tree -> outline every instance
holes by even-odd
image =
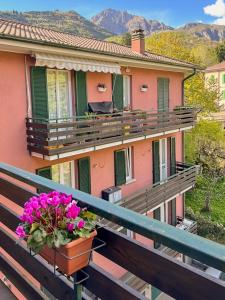
[[[202,172],[202,184],[204,192],[205,202],[203,209],[205,211],[210,211],[210,205],[214,192],[215,187],[218,181],[221,177],[225,175],[225,147],[224,130],[222,125],[218,122],[201,119],[192,130],[190,133],[186,134],[185,147],[186,145],[186,159],[190,162],[200,165]]]
[[[224,42],[220,44],[216,47],[216,53],[218,61],[221,62],[225,60],[225,44]]]

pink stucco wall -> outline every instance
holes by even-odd
[[[112,82],[111,77],[112,77],[110,73],[102,73],[94,72],[96,73],[91,72],[87,72],[87,82],[88,90],[87,92],[88,102],[93,102],[108,101],[112,101]],[[101,84],[105,84],[106,88],[106,91],[104,92],[99,92],[97,88],[97,87],[99,83]]]

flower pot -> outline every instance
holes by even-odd
[[[106,92],[107,88],[106,90],[106,87],[98,87],[98,91],[101,92]]]
[[[96,231],[93,231],[89,238],[80,238],[69,243],[57,249],[49,248],[45,246],[40,253],[41,256],[52,265],[56,265],[64,274],[70,275],[74,273],[88,265],[93,240],[97,233]]]
[[[148,88],[146,87],[141,87],[140,90],[142,92],[147,92]]]

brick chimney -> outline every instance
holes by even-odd
[[[144,54],[145,52],[145,39],[144,30],[140,29],[137,29],[133,31],[131,35],[131,47],[132,51],[137,52],[141,54]]]

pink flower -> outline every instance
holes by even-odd
[[[85,221],[84,220],[80,220],[77,225],[78,228],[81,229],[85,226]]]
[[[38,219],[41,217],[41,213],[40,210],[36,210],[35,214]]]
[[[26,234],[24,230],[23,226],[19,225],[16,229],[16,234],[20,237],[18,238],[23,238],[27,235]]]
[[[67,229],[70,233],[71,232],[74,230],[74,224],[70,223],[68,223],[67,225]]]
[[[60,198],[57,196],[53,196],[51,203],[54,207],[55,206],[59,205],[60,201]]]
[[[31,202],[31,205],[33,209],[37,209],[41,207],[40,206],[37,200],[35,200]]]

